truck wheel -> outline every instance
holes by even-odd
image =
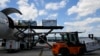
[[[58,56],[70,56],[70,54],[68,50],[69,49],[63,48],[61,49],[60,50]]]
[[[86,51],[82,48],[81,47],[79,54],[80,56],[84,54],[85,52]]]
[[[7,50],[7,53],[11,53],[11,50]]]
[[[16,51],[13,50],[7,50],[7,53],[12,53]]]

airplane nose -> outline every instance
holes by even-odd
[[[0,11],[5,14],[8,19],[9,25],[9,27],[13,29],[14,27],[14,22],[12,18],[7,15],[14,13],[19,13],[21,16],[22,14],[18,9],[14,8],[7,8]]]

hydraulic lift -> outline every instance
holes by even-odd
[[[37,35],[39,37],[38,40],[35,43],[33,43],[33,45],[36,45],[40,40],[42,40],[51,47],[50,48],[53,47],[43,38],[46,37],[49,33],[51,33],[53,30],[56,30],[56,29],[63,29],[63,26],[31,26],[30,24],[29,26],[19,26],[19,25],[15,25],[14,28],[16,28],[18,31],[15,33],[15,37],[18,38],[18,40],[23,40],[26,37],[30,38],[30,37],[34,37],[34,35]],[[43,33],[38,33],[35,31],[35,29],[49,29],[49,31],[45,33],[44,34]],[[31,31],[31,33],[30,32],[26,34],[25,32],[26,30],[30,30]],[[43,35],[42,34],[43,34]],[[30,41],[30,40],[29,40]]]

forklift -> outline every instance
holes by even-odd
[[[86,51],[86,47],[84,42],[82,43],[80,42],[78,37],[78,33],[83,33],[81,32],[55,32],[55,34],[59,33],[61,36],[61,41],[59,41],[53,44],[52,48],[52,52],[54,56],[72,56],[70,55],[75,56],[73,55],[78,56],[84,54]]]

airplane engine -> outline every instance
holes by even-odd
[[[41,38],[39,42],[41,44],[43,44],[47,42],[47,37],[43,35],[40,36]]]
[[[9,14],[16,13],[22,14],[20,11],[14,8],[7,8],[0,11],[0,38],[3,39],[11,39],[15,38],[14,35],[14,33],[18,30],[14,29],[14,22],[12,18],[8,16]]]

